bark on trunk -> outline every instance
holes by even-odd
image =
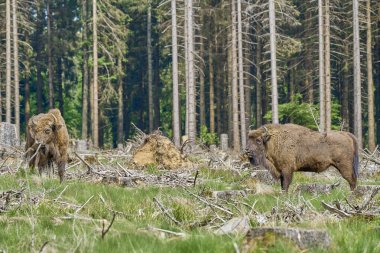
[[[178,58],[177,35],[177,23],[176,4],[176,0],[171,0],[172,27],[172,69],[173,91],[173,135],[174,143],[178,148],[180,145],[180,119],[179,102],[179,98],[178,75]]]
[[[93,65],[94,63],[93,70],[93,110],[92,116],[93,114],[93,121],[92,119],[93,125],[92,129],[93,139],[93,144],[95,148],[99,148],[99,132],[98,128],[99,124],[98,113],[99,113],[98,108],[98,54],[97,49],[98,51],[97,38],[97,1],[93,0]]]
[[[353,51],[354,73],[353,72],[354,80],[354,132],[358,140],[359,149],[363,147],[362,140],[362,120],[361,97],[361,81],[360,58],[360,51],[359,28],[359,11],[358,0],[353,0],[353,41],[354,47]]]
[[[325,130],[330,132],[331,128],[331,75],[330,48],[330,5],[329,7],[330,2],[329,0],[325,0],[325,16],[324,29],[325,33],[324,46],[325,49],[324,54],[324,64],[325,70],[324,68],[325,76]]]
[[[269,0],[269,14],[270,36],[270,41],[271,63],[271,76],[272,108],[272,123],[277,124],[279,123],[278,114],[278,99],[277,78],[277,74],[276,53],[276,35],[275,14],[275,5],[274,0]]]
[[[319,131],[323,132],[327,129],[325,127],[326,123],[325,118],[326,120],[325,113],[326,112],[325,105],[325,90],[326,92],[324,69],[325,64],[324,63],[325,58],[324,57],[324,34],[323,29],[324,31],[323,6],[323,0],[318,0],[318,19],[319,41],[319,93],[320,113]]]
[[[240,150],[240,141],[239,128],[239,124],[238,99],[239,101],[238,94],[238,83],[237,77],[238,79],[237,66],[237,55],[236,48],[237,50],[236,40],[237,42],[236,33],[236,9],[235,4],[236,4],[235,0],[232,0],[232,30],[231,28],[232,34],[232,48],[231,46],[232,54],[232,110],[233,132],[233,145],[234,151],[239,152]]]
[[[256,57],[256,128],[258,128],[263,125],[262,124],[263,111],[262,110],[262,84],[261,79],[262,81],[261,68],[261,42],[259,37],[257,37]]]
[[[17,13],[17,2],[16,0],[12,0],[13,12],[13,32],[14,64],[14,81],[15,97],[14,101],[15,113],[15,121],[17,138],[21,139],[20,138],[20,115],[19,84],[19,74],[18,43],[18,34]]]
[[[243,57],[243,48],[242,29],[241,4],[241,0],[237,0],[237,4],[238,8],[237,12],[238,16],[237,15],[238,21],[238,62],[239,74],[239,78],[240,112],[240,116],[241,138],[241,145],[243,150],[245,149],[246,145],[246,140],[247,136],[246,131],[246,112],[245,108],[244,81]]]
[[[215,107],[214,82],[214,67],[213,56],[214,58],[213,52],[213,48],[211,44],[209,47],[209,96],[210,104],[209,102],[210,118],[210,132],[213,133],[215,132]],[[217,105],[220,106],[220,104]]]
[[[85,140],[88,138],[88,98],[89,94],[88,88],[89,84],[88,82],[89,78],[88,67],[88,57],[87,34],[87,0],[82,0],[82,26],[83,30],[82,34],[83,48],[82,47],[83,53],[83,67],[82,72],[83,70],[82,85],[82,139]]]
[[[11,123],[11,11],[10,4],[11,6],[10,0],[6,0],[6,121],[7,123]]]
[[[347,127],[346,129],[350,128],[351,123],[349,119],[349,65],[348,61],[349,53],[349,48],[347,43],[345,43],[344,46],[343,68],[342,70],[343,80],[342,84],[343,82],[342,107],[342,117],[344,125]]]
[[[51,28],[52,18],[50,4],[50,0],[48,0],[47,3],[47,30],[48,42],[47,46],[48,62],[48,73],[49,79],[48,77],[49,85],[49,108],[54,108],[54,88],[53,77],[54,73],[53,73],[52,44],[52,33]]]
[[[152,132],[154,127],[154,114],[153,93],[153,82],[152,61],[152,50],[151,29],[151,1],[149,0],[148,3],[147,34],[147,51],[148,61],[147,59],[148,68],[147,66],[148,72],[148,103],[149,123],[149,132]]]
[[[64,110],[63,91],[63,82],[64,84],[63,75],[63,66],[62,59],[60,56],[57,61],[57,75],[58,93],[58,102],[59,110],[61,111],[62,117],[64,114]]]
[[[123,140],[123,106],[124,108],[123,101],[123,96],[124,98],[123,89],[123,78],[122,59],[120,55],[118,58],[118,121],[117,138],[117,142],[118,144],[122,144]]]
[[[371,1],[367,0],[366,3],[367,25],[367,44],[366,42],[367,50],[367,68],[368,90],[368,146],[370,151],[373,152],[375,149],[375,135],[374,102],[374,88],[372,70],[372,36],[371,31],[372,33],[371,24]]]

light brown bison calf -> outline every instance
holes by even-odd
[[[281,180],[281,186],[284,191],[287,191],[292,179],[293,172],[297,171],[322,172],[332,166],[338,169],[343,178],[347,180],[350,185],[351,190],[355,189],[357,183],[359,162],[358,157],[358,144],[355,136],[350,133],[341,131],[331,131],[322,133],[294,124],[269,124],[249,133],[246,151],[252,165],[262,165],[269,170],[273,177]]]
[[[38,166],[40,174],[44,168],[51,167],[55,163],[58,167],[58,173],[62,183],[68,158],[68,150],[69,138],[67,128],[59,110],[57,109],[51,109],[48,113],[44,114],[43,113],[33,116],[28,122],[26,134],[26,153],[27,157],[32,158],[29,163],[30,167]],[[39,146],[38,154],[34,155]]]

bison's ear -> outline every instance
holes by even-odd
[[[54,131],[58,131],[62,126],[63,125],[53,124],[52,129]]]

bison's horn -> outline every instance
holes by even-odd
[[[32,122],[34,125],[38,125],[37,124],[35,121],[35,117],[32,117]]]
[[[58,121],[54,114],[50,113],[50,115],[52,115],[54,119],[54,123],[57,123]]]
[[[268,134],[268,130],[266,126],[263,126],[264,129],[266,134]]]

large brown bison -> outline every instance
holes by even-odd
[[[44,114],[43,113],[36,115],[29,119],[28,126],[27,124],[26,153],[27,157],[32,158],[29,163],[30,167],[38,166],[40,174],[44,168],[53,166],[53,161],[58,167],[58,173],[62,183],[68,158],[68,153],[69,138],[67,128],[59,110],[57,109],[51,109],[48,113]]]
[[[351,190],[355,189],[357,183],[359,162],[358,157],[358,146],[356,138],[351,133],[340,131],[330,131],[322,133],[294,124],[268,124],[256,130],[250,131],[246,151],[251,163],[255,166],[262,165],[269,170],[272,175],[276,180],[280,179],[282,190],[287,191],[292,179],[293,172],[297,171],[322,172],[332,166],[338,169],[343,178],[347,180],[350,185]]]

